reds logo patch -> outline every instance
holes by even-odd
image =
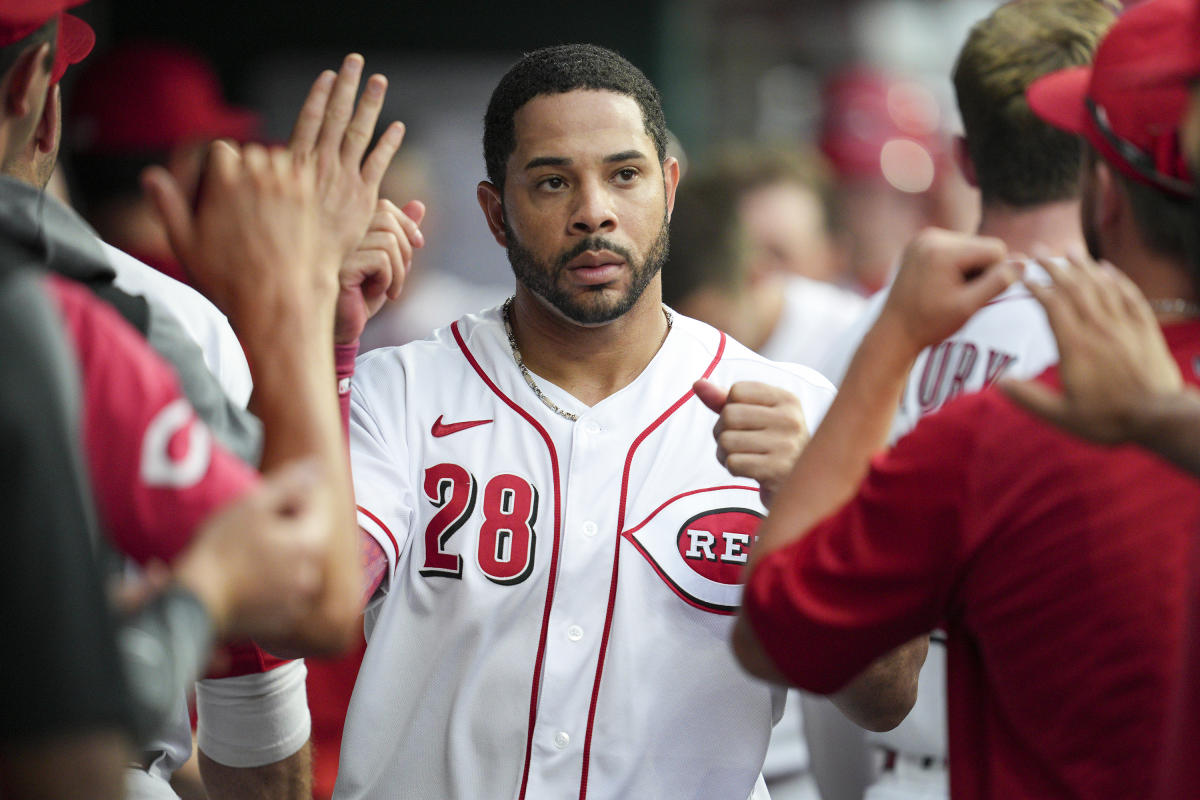
[[[757,489],[751,487],[725,486],[689,492],[674,498],[651,514],[647,519],[623,534],[647,560],[659,575],[681,599],[698,608],[722,614],[733,614],[740,603],[743,572],[763,517]]]

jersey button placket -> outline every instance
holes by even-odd
[[[553,740],[555,747],[560,750],[566,749],[570,743],[570,735],[564,731],[560,731],[554,734]]]

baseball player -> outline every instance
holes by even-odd
[[[635,67],[613,52],[585,44],[536,50],[511,68],[494,91],[485,119],[484,147],[489,179],[479,185],[478,198],[493,237],[506,248],[517,279],[515,296],[500,306],[461,319],[426,340],[363,355],[351,386],[350,439],[359,520],[382,573],[366,614],[368,647],[349,708],[335,798],[763,797],[759,767],[783,693],[740,674],[725,643],[740,594],[739,577],[765,506],[772,490],[780,467],[794,459],[804,427],[815,425],[832,394],[828,384],[811,370],[768,363],[713,329],[669,311],[660,302],[659,275],[679,165],[665,154],[665,127],[657,91]]]
[[[52,165],[57,144],[55,120],[59,112],[56,78],[62,74],[57,58],[53,74],[37,69],[43,54],[52,49],[53,35],[59,33],[59,54],[75,52],[66,46],[73,28],[56,24],[74,18],[53,16],[62,3],[34,3],[32,13],[42,15],[22,27],[5,25],[2,34],[15,38],[13,53],[16,64],[35,67],[14,73],[20,76],[5,86],[13,102],[6,106],[12,116],[5,120],[5,169],[23,182],[6,181],[3,214],[4,232],[17,247],[28,248],[28,257],[35,261],[47,256],[47,265],[59,272],[83,279],[154,335],[155,307],[111,289],[112,272],[93,234],[68,210],[46,201],[31,184],[40,184]],[[189,516],[227,501],[239,485],[236,468],[209,466],[225,460],[211,455],[205,430],[173,402],[167,402],[161,419],[149,408],[147,417],[139,417],[140,409],[125,409],[133,422],[143,422],[154,435],[142,448],[120,446],[118,426],[101,422],[94,426],[96,449],[102,458],[113,458],[132,451],[141,453],[145,460],[94,463],[92,471],[100,483],[100,498],[111,533],[133,557],[169,557],[176,552],[194,526],[188,524]],[[288,402],[269,401],[263,412],[290,425],[298,436],[285,434],[286,427],[279,428],[273,446],[269,440],[264,459],[269,466],[290,453],[321,447],[321,440],[305,430],[319,405],[297,404],[291,394],[308,380],[328,381],[328,375],[320,376],[321,359],[309,353],[299,359],[305,366],[297,369],[288,357],[295,351],[280,352],[274,345],[275,329],[260,327],[262,309],[259,299],[264,285],[255,283],[249,293],[233,291],[233,308],[239,308],[250,330],[259,327],[257,341],[247,345],[247,352],[269,348],[271,355],[259,358],[260,368],[270,370],[269,385],[287,385]],[[176,246],[191,254],[200,275],[207,275],[226,302],[231,302],[228,277],[223,271],[229,266],[246,260],[238,254],[212,252],[214,247],[232,246],[237,240],[232,227],[215,236],[210,228],[196,232],[189,227],[192,221],[181,198],[158,180],[159,202],[170,214]],[[307,737],[305,713],[299,740],[293,744],[295,713],[270,717],[271,724],[282,723],[284,727],[267,729],[258,715],[253,715],[255,726],[237,722],[224,730],[235,731],[233,742],[210,741],[234,750],[234,767],[253,766],[247,759],[263,759],[259,764],[276,760],[270,757],[275,748],[292,747],[280,755],[285,755],[302,745]],[[375,195],[370,181],[363,181],[357,169],[331,175],[327,164],[322,182],[323,196],[341,192],[332,205],[341,218],[313,230],[340,231],[348,224],[351,230],[367,218]],[[248,693],[269,703],[284,690],[283,672],[290,679],[299,676],[299,701],[303,713],[303,666],[298,664],[300,671],[279,669],[267,677],[266,683],[223,693],[226,708],[232,699],[244,700]],[[298,639],[308,647],[319,641],[326,648],[333,631],[320,625],[332,622],[333,606],[314,618],[318,627],[307,626]],[[143,766],[143,778],[179,755],[167,751],[173,744],[164,741],[164,748],[152,747],[135,761]],[[231,198],[246,203],[237,213],[246,220],[258,219],[275,224],[283,210],[277,203],[264,217],[250,195]],[[223,193],[227,185],[220,183],[238,175],[226,152],[222,165],[209,172],[214,187]],[[339,129],[331,125],[320,147],[340,147],[345,121]],[[200,361],[193,345],[189,345],[196,358],[179,360],[184,378],[204,371],[187,371]],[[258,652],[249,671],[265,675],[264,668],[274,663]],[[191,444],[185,455],[175,451],[160,454],[158,445],[174,447],[184,440]],[[398,132],[391,129],[377,153],[398,145]],[[207,225],[228,223],[220,214],[207,213],[197,220]],[[360,114],[345,116],[353,127],[374,123]],[[382,85],[377,79],[367,97],[382,101]],[[257,170],[261,168],[262,151],[247,151]],[[291,342],[307,348],[315,347],[328,351],[316,340]],[[328,441],[335,462],[340,462],[340,446]],[[345,563],[353,564],[352,539],[341,553],[349,556]],[[131,791],[159,791],[144,783],[130,786]],[[269,239],[260,232],[255,241],[258,253]],[[185,347],[169,351],[175,356],[190,356]],[[259,748],[253,751],[236,745],[250,741]],[[22,116],[43,121],[35,127],[22,120]],[[182,437],[185,430],[190,434],[177,443],[174,431]],[[253,734],[270,734],[256,742]],[[316,115],[317,125],[322,123],[324,113]],[[272,392],[264,389],[260,394],[266,399]],[[182,752],[191,749],[189,737]],[[205,469],[219,477],[208,478]],[[335,504],[323,510],[336,512]],[[191,492],[171,492],[184,487]],[[332,85],[332,73],[324,81]],[[325,394],[317,388],[315,398]],[[13,132],[33,133],[22,137]],[[131,477],[127,469],[133,468],[136,474]],[[297,244],[312,244],[303,238]],[[51,44],[40,39],[51,36]],[[172,463],[182,457],[183,464]],[[339,234],[338,247],[344,244]],[[296,259],[282,258],[278,263]]]
[[[924,419],[890,451],[868,464],[885,431],[907,367],[922,341],[933,341],[1014,276],[997,240],[957,241],[930,233],[909,254],[929,270],[901,272],[884,312],[847,373],[844,391],[801,459],[759,543],[768,555],[751,568],[743,623],[734,636],[745,663],[767,675],[782,670],[802,685],[831,687],[883,650],[944,620],[947,628],[952,795],[965,797],[1151,796],[1177,678],[1187,583],[1186,564],[1200,519],[1200,495],[1190,477],[1136,448],[1097,448],[1043,424],[993,390],[962,398]],[[1149,300],[1184,380],[1195,386],[1200,337],[1195,280],[1188,267],[1186,231],[1192,220],[1187,195],[1195,189],[1177,148],[1177,127],[1185,95],[1182,85],[1149,93],[1137,84],[1138,71],[1165,50],[1195,46],[1177,0],[1152,0],[1122,14],[1097,49],[1094,66],[1065,69],[1040,78],[1028,90],[1029,104],[1042,119],[1086,138],[1082,219],[1095,252],[1112,257]],[[835,647],[820,665],[811,657],[813,636]],[[832,475],[820,457],[830,445],[845,459]],[[812,469],[822,469],[823,487],[803,481]],[[1050,370],[1041,378],[1052,394],[1059,377]],[[1127,279],[1110,273],[1109,278],[1134,297]],[[822,522],[821,516],[849,495],[849,502]],[[805,652],[784,642],[789,635],[803,641]],[[837,563],[818,554],[847,553]],[[1070,273],[1047,259],[1047,270]]]
[[[1076,139],[1034,119],[1023,97],[1024,88],[1047,71],[1085,63],[1114,16],[1095,0],[1035,0],[1002,6],[973,27],[959,55],[953,76],[965,131],[954,148],[962,172],[981,194],[980,234],[999,238],[1013,253],[1049,252],[1059,255],[1084,246],[1079,217],[1079,145]],[[911,430],[920,419],[961,394],[979,391],[1005,375],[1024,379],[1038,375],[1057,360],[1055,342],[1040,305],[1024,285],[1014,285],[973,315],[959,331],[918,356],[905,386],[890,434],[893,442]],[[875,748],[879,774],[866,796],[875,800],[947,796],[945,634],[936,630],[920,679],[919,699],[910,716],[893,732],[866,734],[866,741]],[[840,384],[851,356],[886,302],[887,290],[873,299],[835,364],[828,365],[826,374]],[[1025,282],[1047,281],[1041,266],[1031,261],[1025,265]]]

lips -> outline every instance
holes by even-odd
[[[622,257],[608,250],[588,251],[571,260],[567,265],[567,269],[593,268],[611,265],[623,265],[626,261]]]
[[[600,285],[608,283],[616,279],[620,274],[626,263],[624,258],[607,250],[586,252],[567,263],[567,270],[576,282],[582,285]]]

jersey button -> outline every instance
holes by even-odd
[[[593,420],[588,420],[584,422],[583,427],[584,432],[590,435],[595,435],[601,432],[601,426]]]
[[[598,531],[598,526],[593,521],[585,521],[581,526],[583,535],[587,537],[594,537]]]
[[[565,732],[560,731],[554,735],[554,744],[559,750],[564,749],[570,744],[570,736]]]
[[[582,639],[583,635],[583,629],[577,625],[570,625],[567,630],[567,636],[570,641],[576,642]]]

